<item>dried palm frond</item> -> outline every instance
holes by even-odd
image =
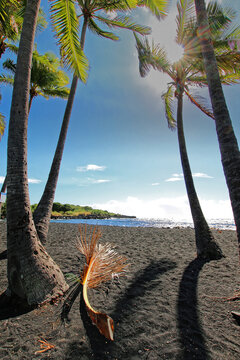
[[[101,236],[101,232],[99,228],[95,227],[88,237],[86,225],[83,229],[79,226],[80,237],[77,248],[86,258],[86,263],[84,266],[82,276],[83,294],[83,298],[85,302],[88,314],[92,321],[98,328],[101,334],[103,334],[107,339],[113,340],[113,336],[114,326],[112,318],[105,314],[97,311],[93,309],[88,300],[87,291],[88,288],[95,288],[103,282],[110,280],[116,274],[121,275],[125,270],[127,265],[126,263],[126,259],[117,253],[114,249],[112,245],[108,243],[104,244],[97,244]]]

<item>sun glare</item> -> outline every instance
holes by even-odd
[[[169,42],[169,43],[165,45],[166,53],[167,51],[167,56],[171,63],[178,62],[176,61],[180,60],[183,55],[184,51],[183,47],[179,45],[175,42]]]

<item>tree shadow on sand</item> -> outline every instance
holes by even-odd
[[[210,360],[211,358],[206,346],[205,341],[204,334],[199,317],[197,293],[198,278],[200,272],[207,261],[196,258],[185,269],[180,283],[177,307],[177,317],[180,340],[182,351],[178,356],[178,360],[191,360],[195,359],[200,360]]]
[[[6,295],[6,291],[0,295],[0,320],[4,320],[24,314],[29,312],[35,309],[37,307],[35,306],[31,306],[27,304],[27,302],[20,298],[16,296],[11,296],[11,297]]]
[[[124,319],[133,314],[135,310],[135,303],[137,299],[140,302],[146,302],[146,298],[144,298],[146,291],[150,291],[161,284],[160,280],[155,282],[159,276],[172,269],[176,266],[176,263],[168,259],[160,259],[162,260],[150,262],[148,266],[136,275],[129,287],[125,291],[125,292],[119,299],[116,304],[114,312],[109,315],[114,319],[114,323],[118,325],[118,329]],[[113,353],[116,353],[116,343],[105,339],[99,332],[97,328],[92,323],[86,311],[83,299],[81,294],[80,307],[80,313],[87,336],[89,340],[92,353],[95,360],[103,360],[112,359]],[[71,352],[73,349],[71,343]],[[66,357],[67,360],[68,353]]]
[[[7,250],[4,250],[4,251],[0,253],[0,260],[4,260],[7,259]]]

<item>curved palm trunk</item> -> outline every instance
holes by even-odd
[[[43,194],[37,207],[33,215],[34,220],[38,235],[42,243],[46,242],[51,215],[54,198],[57,184],[63,152],[69,123],[71,115],[72,108],[77,87],[78,78],[74,74],[71,86],[70,92],[67,103],[58,142],[53,160],[46,185]],[[81,46],[84,50],[85,37],[87,28],[87,20],[85,17],[84,20],[81,36]]]
[[[29,305],[38,304],[60,295],[67,290],[68,286],[65,281],[62,273],[58,267],[47,253],[39,241],[32,217],[30,206],[27,169],[27,136],[28,114],[28,106],[30,75],[31,63],[37,16],[40,4],[40,0],[30,0],[27,4],[19,47],[16,72],[15,76],[9,125],[8,146],[7,183],[8,188],[7,205],[7,242],[8,262],[7,266],[8,278],[8,289],[7,294],[15,295],[27,301]]]
[[[214,241],[212,234],[203,214],[194,185],[192,174],[189,162],[185,140],[183,125],[182,113],[183,109],[183,97],[181,92],[177,97],[178,98],[177,117],[177,126],[179,147],[182,166],[186,188],[188,197],[195,230],[195,235],[197,251],[197,255],[205,258],[212,259],[218,259],[223,256],[221,250],[218,246]]]
[[[239,247],[239,256],[240,254],[240,153],[236,137],[233,129],[231,120],[226,103],[220,79],[216,60],[210,36],[207,14],[204,0],[195,0],[195,5],[199,30],[199,34],[207,77],[210,96],[212,104],[215,119],[216,129],[221,155],[221,159],[226,180],[228,188],[235,221],[237,232]]]

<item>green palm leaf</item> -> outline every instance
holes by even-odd
[[[96,19],[105,24],[109,27],[112,28],[122,28],[131,30],[138,33],[142,35],[147,35],[151,33],[151,28],[147,26],[138,25],[131,21],[130,17],[121,15],[122,16],[118,16],[113,19],[106,18],[101,16],[94,16],[95,18]]]
[[[73,69],[75,74],[85,83],[87,79],[88,61],[80,45],[80,40],[78,34],[78,21],[73,0],[51,0],[51,17],[58,42],[60,46],[60,51],[63,58],[63,62],[69,67]]]
[[[150,9],[153,14],[159,19],[167,15],[167,9],[169,2],[168,0],[139,0],[138,2],[138,6],[146,7]]]
[[[102,0],[98,1],[94,1],[92,5],[94,7],[95,11],[102,10],[107,11],[105,12],[118,11],[125,11],[130,10],[136,8],[138,4],[138,0]],[[83,8],[87,5],[86,4],[84,0],[78,0],[79,6]]]
[[[193,23],[192,19],[195,13],[194,11],[195,9],[193,0],[179,0],[177,4],[178,13],[176,17],[177,29],[176,38],[176,42],[179,44],[183,44],[189,27],[191,28]]]
[[[162,98],[164,102],[165,111],[165,115],[168,123],[168,127],[172,130],[174,130],[176,127],[176,121],[173,115],[173,102],[174,98],[173,85],[170,85],[165,93],[162,94]]]
[[[14,77],[10,75],[0,75],[0,83],[3,83],[8,84],[13,86],[14,81]]]
[[[102,37],[110,39],[115,41],[120,39],[120,38],[113,33],[102,30],[94,21],[92,18],[89,18],[88,22],[88,26],[89,30],[90,30],[94,33]]]
[[[139,37],[134,33],[134,34],[136,41],[136,47],[138,52],[139,64],[139,70],[141,77],[145,77],[150,70],[151,67],[156,70],[162,71],[167,73],[171,76],[170,64],[167,58],[166,52],[165,52],[164,48],[160,47],[159,45],[155,45],[153,41],[151,47],[150,45],[147,38],[146,37],[141,41]]]
[[[65,99],[69,97],[68,96],[70,91],[68,88],[62,87],[58,87],[56,86],[51,89],[52,88],[43,88],[43,91],[39,91],[38,94],[39,95],[41,95],[48,99],[50,97],[57,97]]]
[[[4,133],[6,124],[5,121],[5,117],[3,116],[4,115],[0,113],[0,141]]]

